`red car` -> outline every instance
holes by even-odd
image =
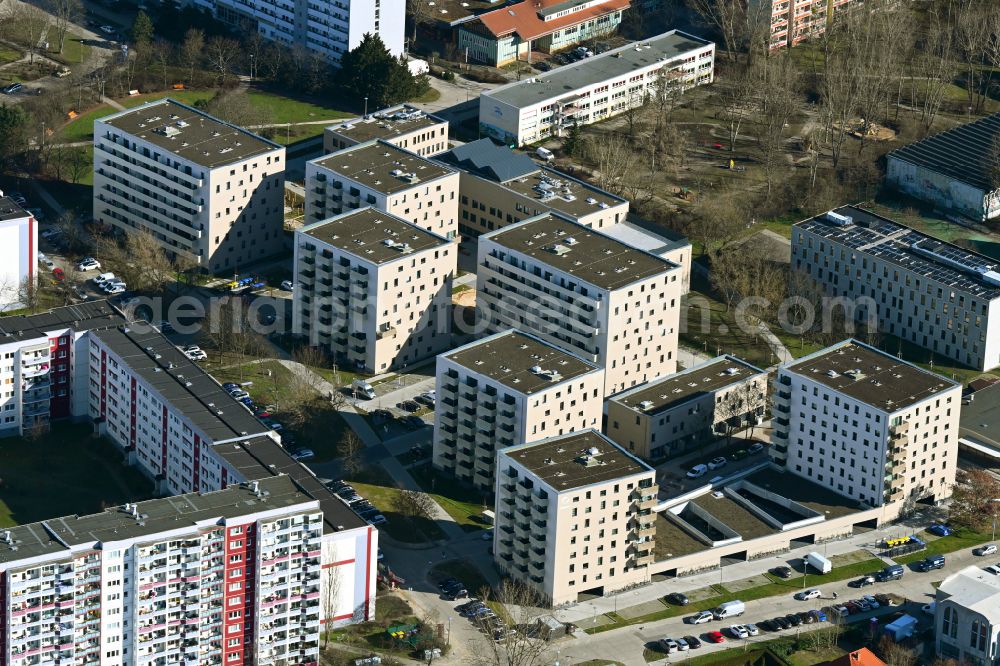
[[[57,267],[52,270],[53,277],[57,280],[61,282],[64,278],[64,272],[61,268]]]
[[[713,643],[721,643],[726,641],[725,637],[720,631],[716,631],[706,633],[706,638]]]

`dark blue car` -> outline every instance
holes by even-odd
[[[935,524],[930,526],[927,530],[931,534],[942,537],[948,536],[952,534],[952,530],[947,526],[943,524]]]

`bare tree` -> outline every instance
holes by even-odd
[[[523,583],[509,579],[503,579],[495,593],[488,588],[479,591],[480,598],[486,601],[492,600],[500,603],[502,612],[497,614],[504,622],[504,628],[497,627],[488,618],[480,617],[474,620],[486,637],[476,648],[473,661],[480,666],[541,666],[550,662],[551,652],[546,641],[537,636],[538,620],[546,613],[543,609],[544,601],[534,589]]]
[[[598,184],[602,188],[619,195],[624,192],[624,183],[628,181],[634,161],[634,154],[627,140],[613,132],[603,132],[587,141],[585,151],[589,159],[595,166]]]
[[[723,104],[719,114],[726,123],[729,136],[729,150],[734,152],[736,143],[743,125],[751,116],[755,108],[755,98],[760,93],[755,78],[756,68],[748,65],[735,65],[732,70],[730,75],[717,84]]]
[[[25,277],[21,282],[18,288],[17,298],[20,303],[32,313],[37,312],[40,300],[40,289],[37,278]]]
[[[42,10],[34,5],[24,2],[17,3],[7,3],[8,7],[6,15],[0,23],[6,23],[10,28],[9,34],[28,51],[30,64],[34,64],[34,57],[39,48],[42,35],[48,23],[48,15]]]
[[[887,666],[912,666],[917,663],[917,656],[914,650],[896,642],[889,635],[883,635],[878,644],[877,651],[880,655]]]
[[[761,93],[757,95],[754,113],[751,118],[759,149],[761,163],[764,169],[768,196],[770,196],[778,171],[778,167],[786,161],[785,152],[786,131],[790,121],[801,105],[799,73],[790,55],[786,52],[756,61],[755,65],[758,69],[757,79]]]
[[[363,462],[361,459],[361,453],[364,447],[363,443],[356,433],[349,428],[346,427],[337,446],[337,455],[341,457],[344,468],[351,476],[356,475],[363,467]]]
[[[333,566],[322,569],[323,603],[324,631],[323,648],[327,649],[330,639],[330,635],[334,627],[342,585],[341,567]]]
[[[928,20],[923,35],[923,42],[920,49],[916,51],[914,61],[914,75],[911,80],[914,91],[914,100],[918,102],[921,114],[921,122],[926,131],[930,129],[938,115],[948,87],[952,84],[957,69],[954,54],[954,29],[951,24],[952,14],[939,11],[937,8],[931,8],[927,14]]]
[[[216,80],[218,85],[225,87],[240,54],[240,44],[231,38],[216,36],[209,39],[205,46],[205,52],[208,62],[213,70],[217,73]]]
[[[433,515],[434,501],[427,494],[413,490],[403,489],[394,497],[393,504],[393,508],[401,514],[405,516],[419,518],[429,518]]]
[[[202,30],[191,28],[186,33],[180,48],[180,56],[181,60],[188,69],[189,73],[188,80],[189,85],[193,83],[194,75],[194,71],[200,64],[204,58],[205,40],[205,36]]]
[[[66,36],[71,25],[78,22],[83,18],[84,14],[83,6],[81,0],[48,0],[48,8],[54,19],[53,25],[59,47],[59,53],[63,53]]]
[[[714,192],[710,195],[702,197],[694,205],[693,214],[682,226],[682,231],[694,243],[701,244],[704,255],[716,252],[730,242],[745,229],[747,221],[747,208],[737,204],[732,196],[725,192]]]

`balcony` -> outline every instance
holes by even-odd
[[[392,326],[380,329],[377,333],[377,339],[394,338],[397,334],[397,330]]]

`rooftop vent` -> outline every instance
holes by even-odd
[[[840,214],[833,211],[828,211],[825,215],[825,219],[837,226],[848,226],[854,223],[852,217]]]
[[[649,400],[644,400],[639,403],[639,408],[644,411],[648,410],[652,407],[654,403]]]

